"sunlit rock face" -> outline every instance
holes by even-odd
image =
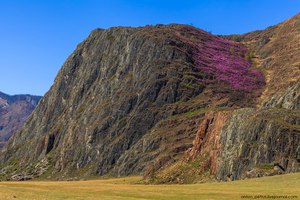
[[[20,131],[13,135],[0,154],[1,176],[8,179],[25,179],[37,177],[53,179],[77,179],[94,175],[121,176],[144,173],[146,178],[160,182],[190,182],[207,177],[222,180],[232,180],[299,171],[299,112],[299,88],[297,84],[299,77],[294,73],[286,74],[279,66],[281,60],[277,59],[279,49],[271,50],[279,45],[280,40],[286,41],[277,34],[289,25],[282,25],[262,31],[239,36],[218,37],[191,26],[173,24],[141,27],[137,28],[121,27],[94,30],[87,39],[82,42],[67,60],[56,77],[55,82]],[[280,73],[286,78],[287,84],[282,80],[276,81],[274,75]]]
[[[199,118],[199,126],[195,132],[196,134],[192,147],[188,149],[184,158],[177,162],[170,164],[155,171],[157,164],[150,165],[146,175],[151,180],[162,183],[170,182],[185,183],[203,181],[214,179],[227,181],[287,173],[300,171],[300,166],[299,115],[300,92],[299,88],[300,76],[299,60],[300,14],[291,19],[262,31],[256,31],[242,35],[226,36],[222,37],[245,45],[236,47],[242,50],[246,45],[247,52],[243,61],[238,58],[230,59],[230,51],[222,54],[205,54],[212,58],[218,58],[203,63],[203,57],[196,55],[197,67],[203,70],[206,74],[218,77],[228,84],[232,88],[238,88],[245,91],[257,90],[259,97],[255,99],[256,103],[252,106],[246,105],[242,108],[216,111],[216,109],[209,109],[203,118]],[[201,45],[206,48],[226,45],[231,42],[225,41],[211,45],[215,40],[208,40]],[[214,84],[217,79],[207,77],[205,83]],[[233,63],[240,68],[225,69]],[[241,79],[236,76],[245,72],[246,76]],[[263,91],[254,89],[262,85]],[[219,86],[220,90],[224,91],[227,87]],[[236,52],[234,47],[231,52]]]
[[[22,165],[21,174],[27,173],[34,163],[44,162],[42,169],[51,171],[49,178],[59,174],[85,176],[94,174],[120,176],[132,174],[141,174],[148,163],[163,160],[169,162],[176,162],[192,144],[199,119],[203,117],[205,109],[218,107],[225,108],[239,108],[246,105],[250,106],[255,104],[255,100],[263,88],[264,82],[261,73],[250,69],[250,63],[245,58],[246,49],[243,45],[220,38],[196,28],[189,26],[172,24],[167,26],[149,26],[138,28],[117,27],[106,30],[98,29],[92,32],[88,38],[80,44],[74,52],[67,60],[58,74],[54,84],[42,100],[26,123],[24,127],[11,138],[1,153],[1,161],[4,166],[8,166],[12,158],[18,161],[13,165]],[[255,85],[246,85],[227,78],[231,76],[238,77],[238,82],[242,80],[250,81]],[[9,166],[5,173],[9,174]],[[212,70],[207,70],[213,66]]]

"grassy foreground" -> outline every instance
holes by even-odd
[[[197,184],[185,185],[146,185],[136,184],[140,179],[140,177],[133,177],[117,179],[65,182],[40,181],[20,182],[0,182],[0,199],[3,200],[19,199],[24,200],[108,200],[131,199],[180,199],[184,200],[195,199],[214,199],[218,200],[229,199],[251,199],[250,197],[242,198],[243,195],[279,195],[276,199],[287,199],[278,197],[281,195],[291,195],[290,199],[300,199],[300,173],[255,179],[230,182]],[[260,197],[255,199],[275,199],[271,197],[267,198]]]

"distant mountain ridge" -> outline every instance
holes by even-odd
[[[6,141],[10,138],[12,134],[21,128],[25,122],[27,118],[31,113],[37,105],[39,101],[41,98],[40,96],[24,95],[8,95],[4,93],[0,92],[0,148],[3,148],[2,147]]]

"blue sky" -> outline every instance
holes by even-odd
[[[263,29],[269,26],[274,25],[300,12],[300,0],[294,0],[197,0],[122,0],[109,1],[100,0],[0,0],[0,45],[0,67],[1,71],[0,86],[0,91],[10,94],[26,93],[39,95],[43,95],[51,86],[58,71],[66,59],[74,50],[77,44],[87,37],[90,31],[98,27],[103,28],[114,26],[141,26],[149,24],[158,24],[179,23],[190,24],[216,34],[244,33],[252,30]]]

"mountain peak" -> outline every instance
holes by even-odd
[[[177,24],[149,26],[135,28],[127,27],[116,27],[103,30],[94,30],[77,48],[69,57],[59,72],[53,85],[36,108],[22,129],[14,134],[3,149],[0,158],[0,163],[12,172],[4,175],[10,179],[12,174],[29,177],[50,175],[50,178],[69,177],[87,177],[91,175],[101,175],[124,176],[146,172],[147,177],[164,182],[176,181],[190,174],[204,176],[208,174],[219,180],[234,180],[242,178],[269,175],[266,171],[260,170],[259,166],[266,163],[277,163],[289,172],[300,170],[297,164],[297,142],[284,141],[300,141],[299,134],[298,91],[299,87],[294,86],[299,80],[299,52],[297,34],[281,34],[287,31],[285,23],[268,29],[238,36],[236,41],[230,41],[191,26]],[[195,166],[193,159],[201,160],[200,164]],[[187,152],[192,152],[191,156],[185,157]],[[183,169],[194,169],[187,173]],[[274,174],[283,173],[277,170]]]

